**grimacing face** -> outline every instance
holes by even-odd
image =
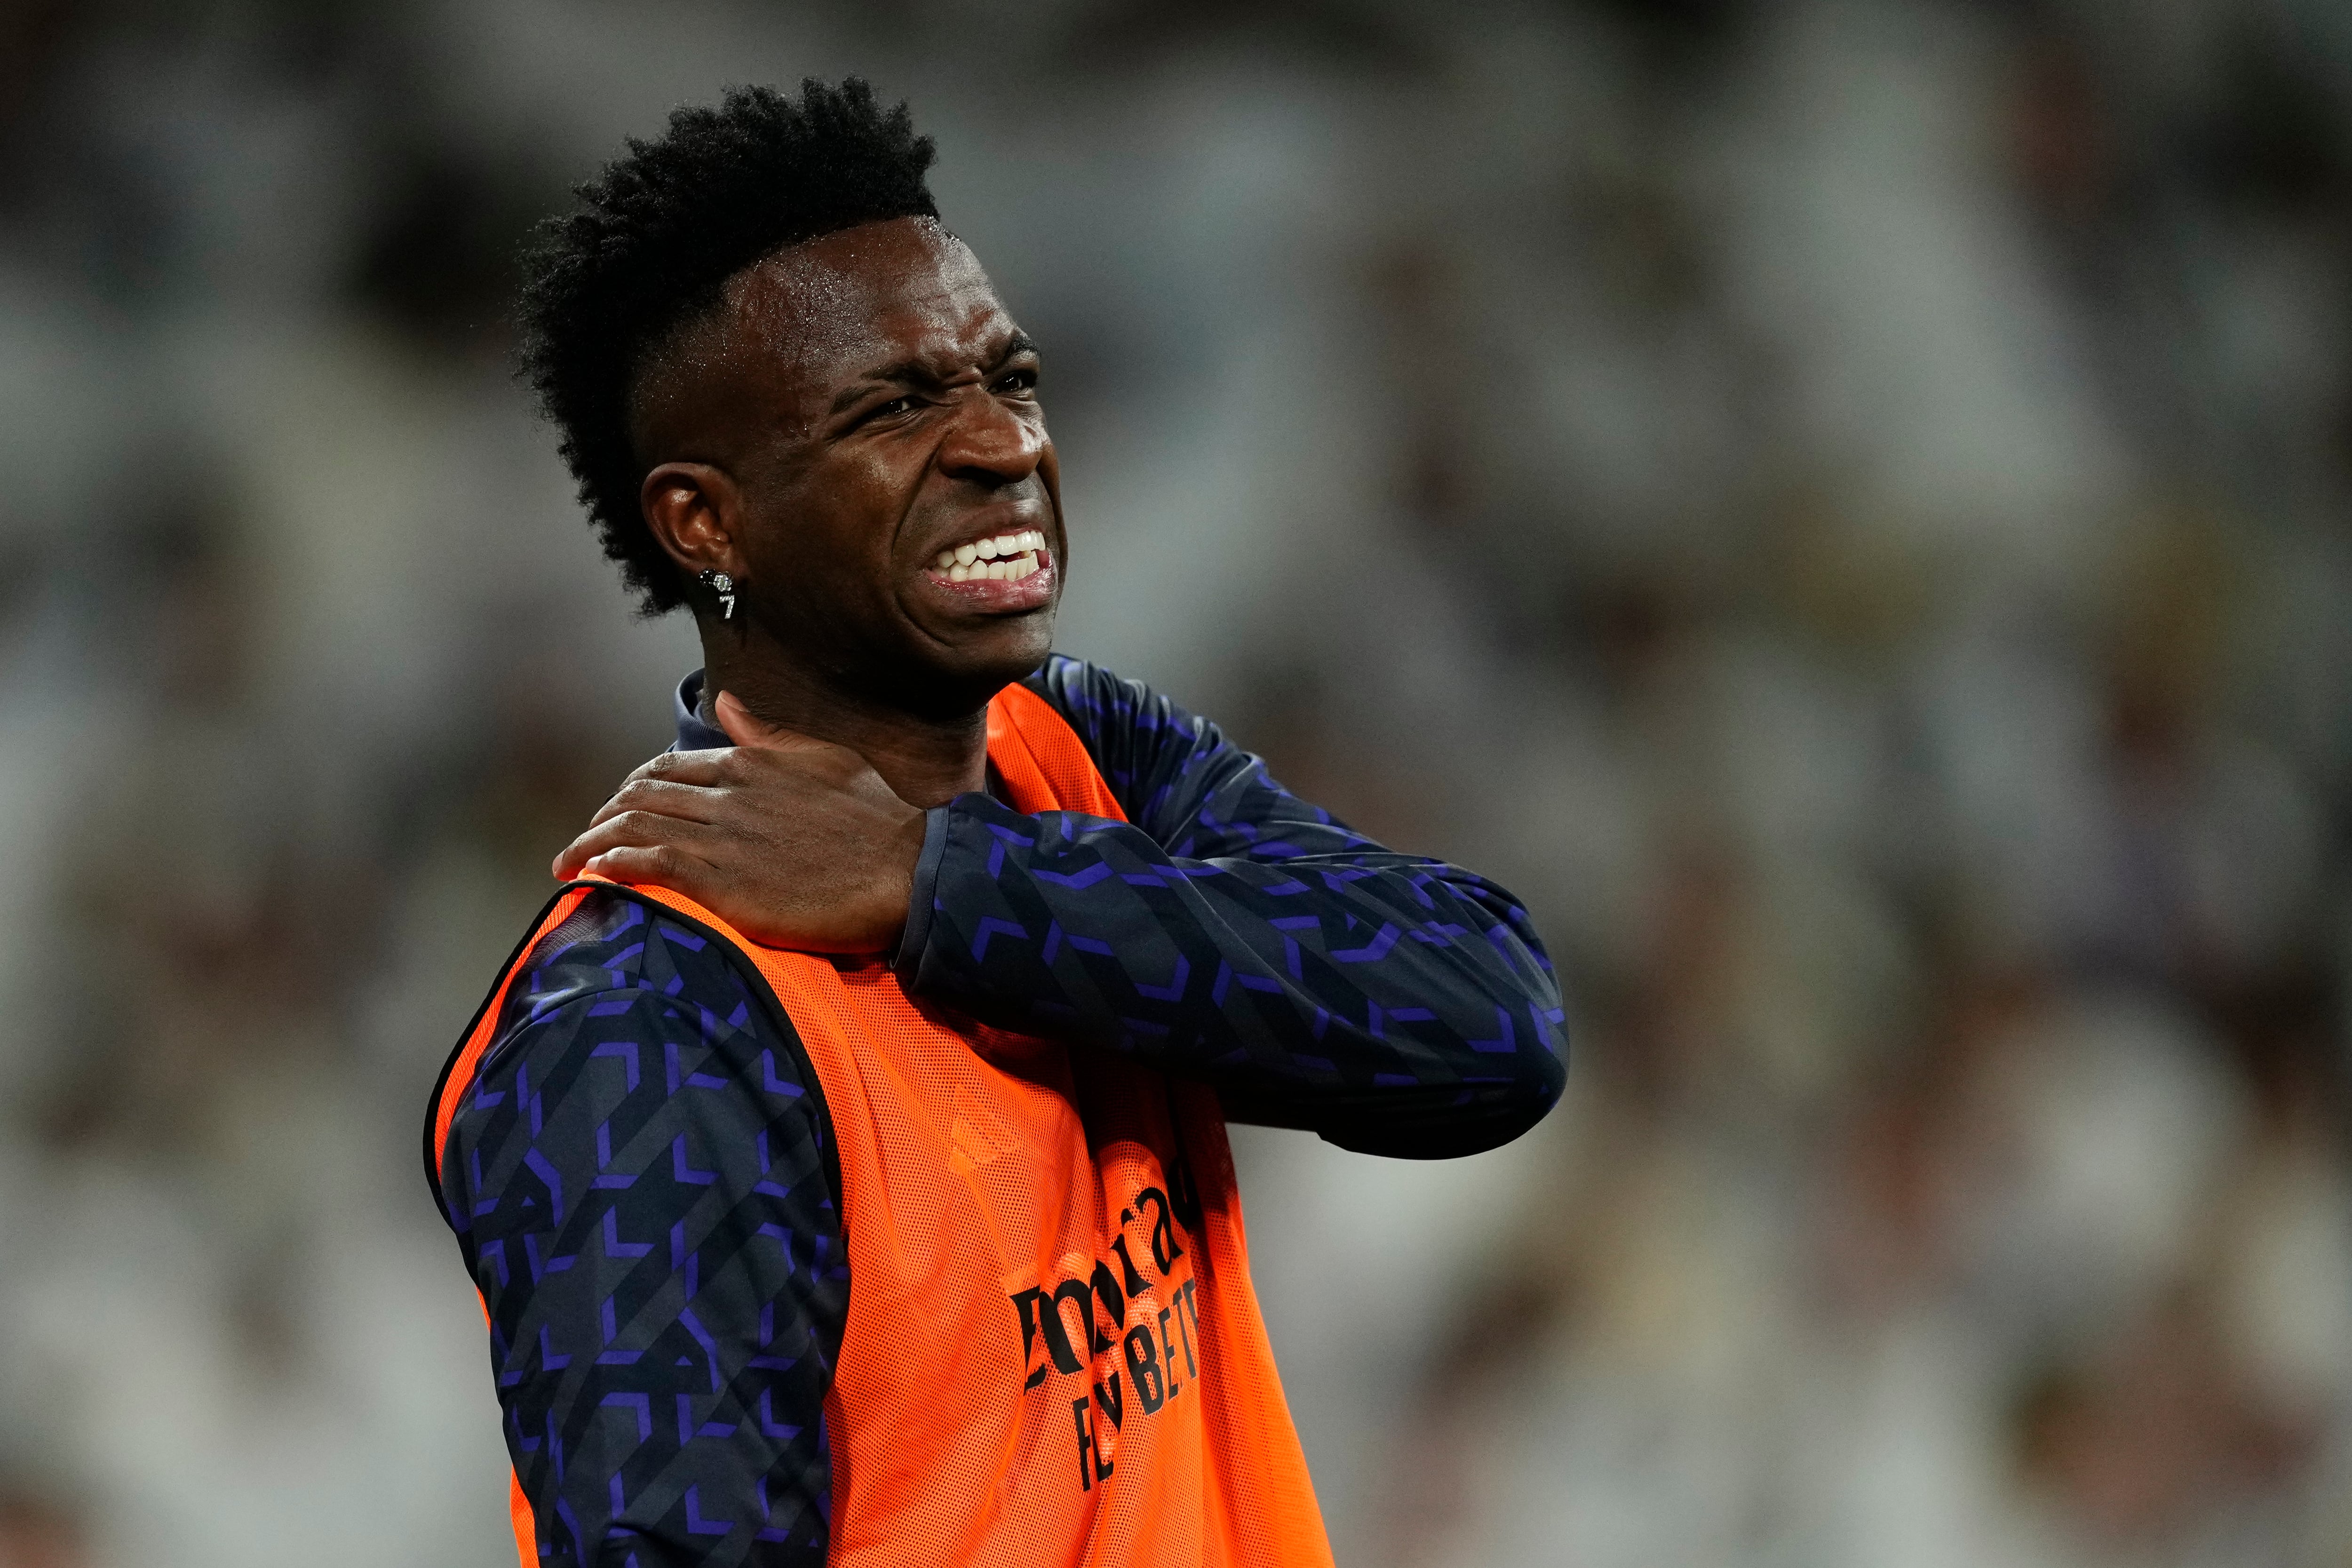
[[[976,710],[999,688],[1036,668],[1049,649],[1066,549],[1055,455],[1037,397],[1038,353],[1007,313],[971,249],[930,219],[908,218],[863,225],[784,248],[729,281],[724,307],[673,341],[641,377],[631,409],[638,453],[651,466],[641,496],[654,532],[689,576],[716,567],[737,583],[737,636],[764,641],[804,676],[863,700],[940,716]]]

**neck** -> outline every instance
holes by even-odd
[[[915,713],[842,685],[784,657],[773,647],[755,648],[730,636],[706,637],[702,718],[715,724],[713,704],[719,691],[731,692],[757,720],[857,752],[901,800],[924,810],[986,787],[986,706],[947,717]]]

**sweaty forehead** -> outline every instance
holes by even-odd
[[[815,394],[866,371],[910,358],[974,352],[1002,311],[987,277],[970,248],[930,219],[913,218],[859,226],[784,248],[740,275],[729,288],[733,330],[743,349],[788,368]]]

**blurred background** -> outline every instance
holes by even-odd
[[[1849,1567],[2352,1563],[2352,1167],[2347,1164],[2352,691],[2352,10],[2336,0],[1571,4],[1311,0],[856,4],[7,0],[0,14],[0,1567],[504,1564],[503,1461],[478,1308],[418,1170],[420,1110],[436,1068],[547,887],[546,862],[629,768],[668,741],[667,689],[697,659],[687,623],[635,621],[507,364],[511,250],[628,133],[728,83],[863,71],[940,140],[939,199],[1045,347],[1076,557],[1060,642],[1214,715],[1302,792],[1384,840],[1492,873],[1533,907],[1569,986],[1576,1053],[1561,1111],[1507,1150],[1444,1166],[1360,1159],[1295,1134],[1237,1133],[1265,1306],[1342,1564]]]

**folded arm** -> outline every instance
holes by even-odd
[[[1131,820],[1124,824],[1064,812],[1028,817],[984,795],[965,795],[934,815],[897,965],[911,989],[1002,1025],[1081,1040],[1180,1076],[1213,1082],[1234,1119],[1312,1129],[1341,1147],[1396,1155],[1441,1158],[1496,1147],[1533,1125],[1556,1101],[1565,1077],[1563,1013],[1550,967],[1523,909],[1495,883],[1439,861],[1390,852],[1289,794],[1213,726],[1139,686],[1073,660],[1055,658],[1031,683],[1076,727]]]

